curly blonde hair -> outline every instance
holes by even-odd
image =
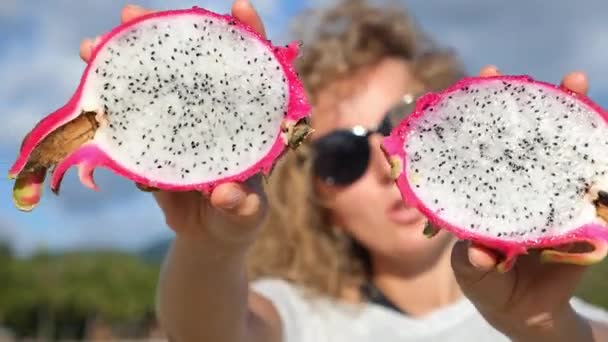
[[[344,289],[359,286],[371,273],[366,251],[359,245],[333,227],[328,210],[322,204],[315,191],[311,169],[310,149],[306,144],[289,153],[279,162],[266,185],[269,204],[269,212],[260,236],[252,248],[249,259],[250,278],[278,277],[302,286],[316,294],[339,298],[344,297]],[[461,65],[451,51],[440,49],[420,31],[416,27],[406,10],[392,6],[382,8],[369,5],[362,0],[346,0],[325,12],[311,11],[301,16],[296,27],[300,40],[304,42],[302,53],[296,65],[314,109],[318,94],[329,84],[339,79],[348,77],[389,57],[406,59],[411,65],[414,76],[422,83],[427,91],[441,90],[464,75]],[[318,23],[316,31],[311,34],[297,28],[307,28],[317,19]]]

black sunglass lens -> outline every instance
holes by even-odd
[[[367,168],[369,159],[369,144],[366,136],[361,136],[355,135],[349,132],[336,132],[320,139],[315,143],[316,159],[315,157],[314,170],[315,174],[326,182],[337,185],[346,185],[355,181],[364,174]]]

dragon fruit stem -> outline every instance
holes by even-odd
[[[425,224],[424,228],[423,233],[427,238],[432,238],[438,234],[440,230],[440,229],[434,226],[429,222],[427,221]]]

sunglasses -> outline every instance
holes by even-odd
[[[383,119],[377,127],[369,129],[358,125],[350,128],[335,130],[316,139],[312,142],[313,158],[313,174],[323,182],[330,185],[345,186],[352,184],[364,175],[369,165],[371,150],[368,138],[376,133],[386,137],[390,134],[397,123],[411,113],[417,97],[411,94],[406,94],[399,103],[394,106],[385,114]]]

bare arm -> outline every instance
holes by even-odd
[[[479,311],[492,326],[511,338],[513,342],[574,341],[581,342],[608,341],[608,325],[586,319],[576,312],[569,302],[586,269],[584,266],[542,262],[536,251],[520,257],[511,270],[505,273],[496,272],[499,259],[493,251],[473,243],[458,242],[452,252],[452,264],[456,277],[464,293],[475,305]],[[570,72],[562,78],[561,86],[580,94],[586,94],[588,90],[587,76],[580,72]],[[480,76],[491,76],[500,75],[499,71],[493,66],[488,66],[481,69]]]
[[[265,299],[249,290],[245,272],[245,248],[240,248],[208,243],[204,241],[182,238],[178,236],[171,248],[162,269],[158,290],[158,317],[164,330],[168,333],[172,341],[257,341],[280,342],[280,320],[272,305]]]
[[[171,341],[279,342],[281,334],[280,320],[276,311],[270,302],[250,291],[246,275],[245,261],[247,250],[255,239],[265,208],[265,198],[258,179],[248,185],[226,184],[215,189],[209,199],[196,192],[183,193],[155,192],[154,195],[165,216],[168,226],[176,232],[176,238],[163,264],[158,285],[156,312],[161,325]],[[245,0],[235,0],[232,7],[232,14],[265,36],[264,27],[254,8]],[[136,6],[130,5],[123,8],[121,15],[121,22],[129,21],[152,11]],[[88,62],[95,40],[86,39],[80,45],[80,56]]]
[[[165,215],[168,225],[178,233],[163,265],[158,285],[157,314],[162,327],[172,341],[279,342],[281,330],[277,313],[268,301],[250,292],[246,272],[245,260],[248,249],[256,238],[266,207],[265,196],[257,179],[247,184],[227,184],[217,187],[208,199],[197,193],[180,193],[158,192],[154,196]]]
[[[266,208],[265,198],[258,179],[247,185],[227,184],[217,187],[208,199],[197,193],[180,193],[158,192],[154,196],[165,215],[168,225],[176,231],[177,237],[172,245],[161,270],[157,296],[157,314],[162,327],[172,341],[219,341],[232,342],[257,341],[279,342],[281,330],[277,313],[269,302],[249,290],[245,264],[247,251],[256,237]]]

